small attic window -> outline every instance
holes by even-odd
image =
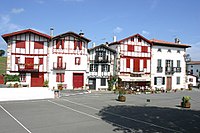
[[[167,49],[169,50],[166,52],[170,52],[171,54],[171,49]]]
[[[162,52],[161,49],[162,48],[158,48],[157,52],[158,50],[158,52]]]
[[[142,40],[139,36],[138,41],[139,42],[143,41]]]

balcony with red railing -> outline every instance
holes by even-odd
[[[24,64],[20,63],[22,64],[18,64],[18,71],[29,72],[39,72],[39,68],[40,64],[25,64],[27,63]]]
[[[56,62],[53,62],[53,69],[56,70],[65,70],[66,68],[66,62],[64,62],[60,64]]]

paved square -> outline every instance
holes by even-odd
[[[24,101],[0,102],[0,133],[41,133],[79,133],[77,132],[86,133],[107,133],[116,132],[127,133],[160,132],[164,133],[175,132],[196,133],[200,131],[200,90],[194,90],[192,91],[179,91],[175,93],[152,94],[130,95],[126,95],[127,101],[123,103],[116,101],[117,94],[109,93],[94,92],[90,94],[76,95],[64,97],[57,99]],[[179,107],[182,97],[187,95],[191,97],[191,109],[183,109]],[[146,101],[150,98],[150,102]]]

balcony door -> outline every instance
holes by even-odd
[[[167,77],[166,89],[169,90],[173,89],[172,88],[172,77]]]
[[[25,69],[33,69],[34,67],[34,58],[25,58]]]
[[[60,55],[57,59],[57,66],[58,68],[62,68],[63,60],[63,59]]]

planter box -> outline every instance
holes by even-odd
[[[190,108],[191,106],[190,102],[186,102],[186,103],[181,102],[181,107],[186,108]]]
[[[126,97],[124,96],[118,96],[118,101],[125,102],[126,101]]]

